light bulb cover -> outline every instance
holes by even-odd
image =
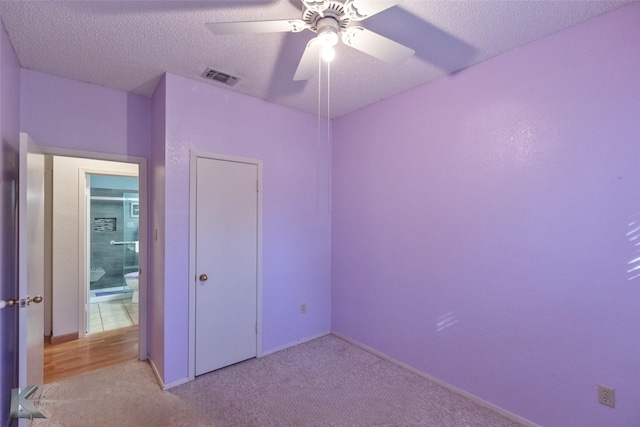
[[[326,62],[331,62],[335,57],[335,51],[333,47],[329,46],[325,46],[322,50],[322,59]]]
[[[317,37],[318,41],[322,46],[329,47],[335,46],[338,42],[338,36],[335,32],[329,31],[324,31],[326,32],[319,33]]]

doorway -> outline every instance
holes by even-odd
[[[49,149],[47,157],[47,190],[49,227],[48,244],[49,277],[44,279],[48,294],[45,321],[45,333],[53,345],[47,351],[68,347],[66,353],[80,364],[87,358],[86,369],[92,370],[116,362],[117,358],[99,357],[106,365],[94,366],[89,362],[91,351],[86,340],[100,330],[114,329],[117,311],[126,316],[128,322],[117,327],[133,326],[121,330],[126,336],[129,349],[134,348],[135,358],[147,359],[146,314],[146,278],[144,273],[147,257],[146,159],[93,153],[78,153],[66,150]],[[92,245],[92,240],[99,242],[99,237],[109,239],[101,244],[101,249],[114,249],[121,254],[119,270]],[[127,284],[125,276],[131,273],[138,274],[138,291]],[[97,306],[111,303],[119,307],[115,309]],[[119,184],[108,186],[111,178],[119,180]],[[100,329],[94,321],[93,331],[91,319],[100,319]],[[119,206],[118,213],[113,209],[115,205]],[[116,229],[109,236],[108,229]],[[138,303],[133,304],[134,293]],[[98,205],[110,208],[101,210]],[[138,344],[133,348],[132,339]]]
[[[88,267],[85,281],[87,300],[87,313],[82,313],[85,319],[85,333],[102,332],[138,324],[139,290],[139,186],[138,176],[109,175],[85,172],[86,224],[85,236],[87,240],[85,255]]]

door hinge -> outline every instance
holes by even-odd
[[[256,191],[259,192],[259,181],[256,181]]]
[[[258,332],[258,325],[256,321],[255,326],[255,331],[257,335]]]

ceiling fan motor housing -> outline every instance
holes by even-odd
[[[308,0],[307,2],[303,2],[306,7],[303,13],[302,19],[307,25],[310,30],[317,33],[321,33],[320,26],[333,25],[333,23],[327,24],[330,21],[324,21],[328,18],[334,21],[337,26],[336,34],[337,33],[347,28],[351,20],[345,12],[344,3],[337,1],[324,1],[320,7],[318,3],[315,3],[315,7],[307,7]]]
[[[330,17],[320,19],[317,23],[317,38],[320,43],[324,46],[333,46],[337,44],[338,40],[338,34],[340,30],[340,27],[338,23],[335,19]]]

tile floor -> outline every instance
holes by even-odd
[[[130,298],[126,299],[95,303],[90,304],[90,322],[89,333],[105,331],[139,324],[138,323],[138,303],[132,303]]]

